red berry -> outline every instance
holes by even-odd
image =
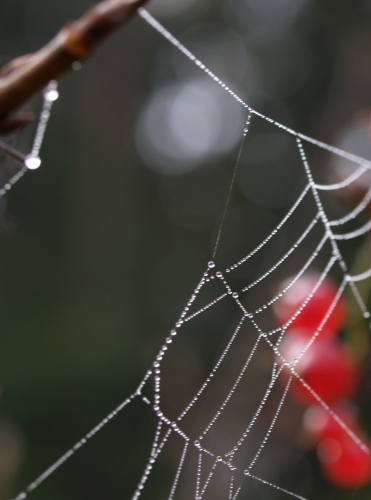
[[[304,353],[299,360],[294,366],[295,371],[314,392],[324,401],[328,404],[332,404],[339,400],[347,399],[353,394],[358,378],[357,368],[354,359],[348,350],[339,342],[335,340],[329,341],[321,341],[317,339],[313,343]],[[307,339],[293,335],[287,332],[279,350],[286,361],[290,362],[296,359],[307,346]],[[306,388],[298,378],[294,376],[290,386],[290,393],[300,402],[306,405],[311,405],[318,402],[314,395]],[[277,359],[282,364],[282,360]],[[286,372],[289,372],[289,368],[287,368]]]
[[[335,417],[324,408],[318,405],[313,405],[306,410],[303,416],[303,428],[310,436],[315,443],[326,438],[336,439],[346,431],[344,429]],[[353,432],[358,433],[357,417],[355,409],[346,402],[339,403],[331,408],[332,412]]]
[[[306,341],[306,344],[313,336],[317,340],[321,341],[325,340],[329,340],[335,337],[338,332],[328,329],[326,324],[317,334],[317,328],[298,327],[295,325],[291,328],[291,324],[287,331],[291,335]]]
[[[371,454],[363,449],[344,431],[336,437],[322,439],[318,444],[317,451],[322,472],[326,479],[337,487],[346,488],[356,488],[368,484],[371,480]],[[370,448],[371,443],[361,439],[365,446]]]
[[[282,297],[274,304],[274,312],[277,320],[280,325],[287,323],[294,314],[300,309],[311,294],[320,277],[320,273],[309,272],[301,276],[285,293],[284,290],[294,278],[293,276],[284,281],[280,288],[279,293],[283,293]],[[305,306],[290,325],[290,328],[304,328],[314,332],[320,325],[327,313],[337,293],[337,286],[331,279],[327,277],[323,281]],[[324,325],[324,334],[327,336],[338,333],[343,324],[345,316],[345,303],[341,297],[336,304],[331,314]]]

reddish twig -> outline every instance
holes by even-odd
[[[0,70],[0,133],[10,132],[28,123],[31,118],[20,115],[8,116],[37,92],[47,85],[50,80],[56,79],[69,70],[74,62],[87,58],[101,42],[117,29],[127,23],[147,0],[103,0],[88,11],[78,20],[67,24],[49,43],[35,53],[18,58],[12,61]]]

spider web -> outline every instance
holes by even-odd
[[[362,176],[370,174],[371,162],[301,134],[259,113],[247,104],[175,38],[144,9],[140,9],[139,15],[235,99],[246,111],[246,122],[224,213],[217,238],[213,257],[149,369],[135,391],[14,499],[23,500],[81,448],[120,412],[136,400],[148,408],[155,422],[154,435],[147,463],[131,499],[152,498],[151,479],[157,473],[155,468],[168,447],[177,456],[176,470],[170,471],[166,499],[194,498],[198,500],[212,498],[238,499],[257,484],[279,495],[306,500],[301,492],[277,483],[273,475],[262,475],[259,466],[282,415],[290,385],[297,378],[314,398],[338,423],[366,454],[371,452],[366,446],[296,372],[296,364],[319,336],[341,296],[348,290],[353,294],[365,319],[369,320],[370,314],[355,284],[371,277],[371,268],[353,277],[350,273],[340,245],[345,241],[352,240],[368,233],[371,228],[371,221],[359,227],[357,218],[371,201],[371,188],[352,211],[337,219],[330,218],[325,207],[325,193],[346,188]],[[302,191],[284,217],[262,241],[247,253],[226,266],[217,257],[223,242],[223,230],[228,218],[227,210],[238,168],[248,157],[248,133],[256,122],[264,122],[289,136],[306,179]],[[175,395],[166,388],[165,380],[175,376],[170,355],[182,337],[193,334],[202,337],[205,327],[220,310],[226,311],[227,319],[215,328],[219,333],[207,348],[210,353],[210,372],[193,392],[177,393],[175,404],[170,404]],[[279,348],[291,323],[306,307],[327,275],[336,271],[341,277],[337,293],[327,312],[302,351],[293,362],[285,360]],[[323,270],[311,292],[290,319],[281,328],[271,324],[271,308],[314,263]],[[241,285],[241,272],[273,243],[304,206],[308,220],[284,253],[257,276]],[[313,147],[327,150],[334,158],[339,157],[353,165],[353,171],[346,179],[334,184],[319,184],[314,179],[308,153]],[[33,147],[29,156],[23,158],[23,167],[0,191],[0,197],[27,171],[27,159],[38,158],[52,103],[56,97],[56,84],[52,81],[44,95],[44,103]],[[258,304],[256,289],[267,286],[269,279],[284,267],[304,247],[303,258],[296,261],[295,273],[282,291]],[[261,379],[252,379],[263,359],[266,367]],[[183,367],[179,367],[178,376],[188,377]],[[281,372],[287,368],[290,374],[285,380]],[[353,224],[351,230],[341,230],[349,224]]]

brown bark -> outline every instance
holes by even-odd
[[[6,133],[26,123],[18,114],[9,118],[9,114],[13,112],[33,95],[47,85],[50,80],[56,79],[69,70],[74,62],[84,59],[92,54],[96,46],[116,30],[127,23],[147,0],[103,0],[89,10],[78,20],[68,24],[46,45],[37,52],[15,59],[0,70],[0,133]]]

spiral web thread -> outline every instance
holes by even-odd
[[[168,492],[168,500],[176,499],[186,460],[191,449],[198,454],[198,463],[195,471],[194,486],[194,499],[199,500],[204,498],[212,482],[222,469],[229,473],[230,483],[226,500],[234,500],[239,497],[247,478],[290,497],[305,500],[301,495],[286,489],[257,475],[254,469],[270,437],[285,401],[292,381],[297,378],[313,397],[338,423],[366,454],[370,453],[369,449],[346,425],[300,376],[296,369],[297,363],[316,340],[345,290],[350,289],[365,319],[369,319],[370,315],[355,284],[371,277],[371,269],[354,276],[350,274],[339,248],[339,241],[352,239],[365,234],[371,229],[370,222],[351,232],[338,232],[342,225],[356,218],[367,206],[371,199],[371,188],[360,203],[347,215],[337,220],[329,220],[320,197],[321,192],[338,190],[350,185],[371,169],[371,162],[296,132],[250,108],[247,104],[190,52],[144,9],[140,9],[140,16],[154,28],[243,106],[247,111],[246,125],[241,134],[243,143],[248,132],[250,120],[263,119],[295,138],[297,149],[307,180],[306,186],[284,218],[257,247],[225,270],[217,270],[216,262],[210,261],[199,282],[149,369],[136,390],[24,490],[16,496],[14,500],[23,500],[127,406],[139,399],[151,410],[157,421],[157,425],[147,464],[131,499],[138,500],[145,489],[154,467],[171,435],[177,435],[184,443],[178,458],[178,465]],[[163,411],[161,402],[162,364],[173,343],[184,327],[201,315],[228,300],[233,300],[239,311],[240,320],[207,378],[176,419],[170,419]],[[251,419],[246,422],[245,428],[233,446],[218,455],[204,444],[206,438],[232,400],[238,387],[261,344],[265,344],[273,351],[270,381]],[[242,368],[227,392],[214,415],[205,426],[197,439],[191,439],[183,429],[182,422],[203,395],[215,376],[220,370],[229,352],[247,323],[256,331],[256,340],[251,350],[246,353]],[[229,277],[233,272],[264,248],[275,236],[308,197],[312,197],[316,207],[316,214],[290,249],[271,267],[257,279],[240,290],[233,290]],[[294,361],[285,360],[280,350],[280,344],[289,326],[308,304],[323,281],[337,263],[342,272],[342,279],[335,297],[327,312],[304,348]],[[259,284],[279,267],[306,239],[320,225],[323,230],[323,235],[312,253],[302,267],[280,293],[253,310],[248,310],[241,295]],[[293,315],[283,326],[266,331],[260,326],[260,315],[282,297],[309,268],[326,243],[331,246],[331,256],[310,293]],[[308,142],[356,164],[356,169],[346,180],[328,186],[315,183],[307,158],[305,146]],[[290,373],[269,426],[252,457],[242,470],[236,466],[234,459],[239,450],[246,441],[268,401],[284,368]],[[205,305],[198,305],[200,292],[211,282],[217,282],[223,287],[223,293]],[[50,110],[51,102],[46,98],[42,115],[32,154],[38,155]],[[211,458],[213,465],[205,470],[203,463],[205,457]],[[244,476],[242,481],[236,479],[237,471]],[[148,397],[148,387],[152,393]],[[235,171],[240,157],[239,153]]]

